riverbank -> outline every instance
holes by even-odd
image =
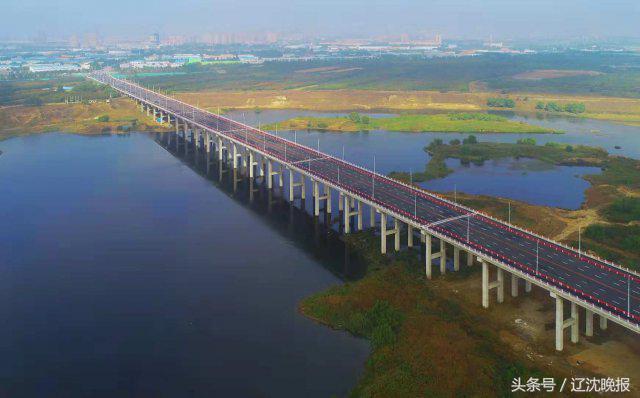
[[[273,109],[310,110],[324,112],[386,112],[390,113],[411,112],[475,112],[491,110],[503,110],[543,116],[558,115],[605,120],[632,125],[640,125],[640,99],[594,96],[531,93],[521,92],[505,95],[494,92],[389,91],[385,90],[339,90],[287,89],[281,90],[225,91],[213,91],[209,90],[174,94],[180,99],[190,103],[197,103],[213,112],[226,108],[242,110]],[[536,109],[539,102],[545,103],[554,102],[561,106],[571,103],[580,103],[585,105],[585,113],[552,112]],[[513,100],[514,108],[498,108],[488,106],[489,98],[502,97]]]
[[[614,326],[606,332],[591,338],[581,337],[580,345],[566,345],[564,352],[559,354],[553,348],[553,328],[546,328],[554,319],[553,304],[545,292],[534,289],[532,293],[515,298],[506,295],[505,303],[492,305],[489,311],[482,310],[480,303],[481,294],[480,267],[472,266],[427,281],[424,277],[424,265],[416,250],[404,250],[391,256],[379,255],[379,237],[368,230],[345,236],[346,245],[369,265],[366,276],[359,281],[333,287],[303,300],[299,306],[302,313],[335,329],[344,330],[370,340],[372,352],[364,373],[353,391],[352,396],[498,396],[509,395],[512,378],[553,377],[559,380],[565,377],[605,376],[640,377],[640,361],[634,353],[640,351],[640,345],[633,334]],[[570,211],[510,201],[512,206],[514,222],[543,234],[570,242],[576,223],[592,222],[603,219],[595,210]],[[458,194],[458,201],[498,217],[506,218],[507,199]],[[625,359],[623,363],[605,360],[613,354]]]
[[[126,132],[130,130],[141,131],[164,131],[166,128],[154,123],[150,117],[143,116],[133,102],[124,98],[119,98],[108,102],[104,101],[87,104],[80,103],[68,104],[46,104],[39,106],[13,106],[0,109],[0,139],[23,134],[41,133],[54,131],[69,132],[80,134],[98,134],[114,132]]]
[[[552,133],[558,133],[558,131],[521,122],[512,121],[504,117],[495,115],[479,113],[459,113],[420,115],[414,115],[404,114],[392,117],[371,117],[352,112],[348,117],[298,117],[262,126],[267,130],[314,130],[344,132],[352,132],[378,130],[409,132],[444,132],[467,133],[535,133],[539,134]]]

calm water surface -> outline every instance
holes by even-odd
[[[584,193],[590,184],[581,176],[601,173],[597,167],[550,167],[540,168],[537,161],[526,159],[501,159],[478,166],[464,166],[453,160],[448,163],[455,173],[443,179],[431,181],[421,185],[426,188],[441,192],[452,192],[456,190],[473,194],[483,194],[506,197],[535,204],[575,209],[579,208],[585,199]],[[374,169],[374,154],[376,170],[383,173],[394,171],[422,171],[430,157],[421,149],[434,139],[439,138],[446,142],[453,139],[464,139],[468,134],[430,132],[426,133],[410,133],[379,131],[344,133],[309,131],[300,131],[295,134],[290,132],[279,132],[279,134],[341,157],[344,149],[345,158],[369,168]],[[487,134],[477,135],[480,140],[494,142],[513,142],[526,137],[533,137],[540,145],[551,141],[575,145],[580,144],[602,147],[611,153],[640,159],[640,128],[608,122],[560,116],[522,115],[506,112],[496,112],[509,118],[564,131],[564,134]],[[266,110],[258,113],[237,111],[231,112],[229,116],[256,126],[299,116],[345,116],[345,113],[324,113],[308,111]],[[385,117],[391,114],[370,114],[375,117]]]
[[[47,396],[71,397],[92,396],[167,396],[343,396],[355,385],[369,351],[367,342],[319,325],[297,313],[297,304],[304,297],[362,272],[334,235],[321,229],[308,215],[259,190],[251,202],[245,188],[233,191],[228,176],[215,183],[193,170],[145,135],[87,137],[59,134],[43,134],[10,139],[0,144],[0,220],[0,352],[0,397]]]

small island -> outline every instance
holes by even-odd
[[[464,164],[474,164],[481,165],[487,160],[506,158],[531,158],[555,165],[604,167],[613,163],[609,155],[604,149],[580,145],[575,146],[550,142],[543,145],[536,145],[536,141],[531,138],[521,139],[514,143],[479,142],[473,134],[461,141],[456,139],[452,140],[447,144],[440,139],[435,139],[424,149],[431,157],[424,170],[424,171],[412,174],[412,181],[421,182],[444,177],[454,172],[446,166],[445,160],[449,158],[458,159]],[[410,181],[409,173],[404,172],[391,172],[391,176],[400,180]]]
[[[346,117],[298,117],[262,126],[267,130],[317,130],[343,132],[354,132],[376,130],[382,130],[404,132],[433,132],[468,133],[534,133],[539,134],[560,133],[560,131],[511,120],[501,116],[483,113],[416,114],[404,114],[396,116],[375,118],[353,112]]]

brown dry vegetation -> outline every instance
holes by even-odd
[[[513,76],[514,79],[525,80],[536,80],[549,79],[570,77],[579,76],[594,76],[601,75],[602,72],[586,70],[568,70],[546,69],[539,69],[531,71],[520,73]]]
[[[18,106],[0,109],[0,137],[6,137],[26,133],[37,133],[53,131],[71,132],[83,134],[91,134],[116,131],[119,126],[129,126],[136,124],[135,131],[161,130],[162,128],[145,115],[142,114],[132,101],[125,99],[116,99],[109,103],[101,102],[90,104],[52,104],[35,107]],[[101,122],[96,119],[103,115],[109,116],[109,122]]]
[[[212,110],[219,108],[246,109],[303,109],[321,111],[371,111],[378,110],[395,112],[412,111],[473,111],[489,109],[486,104],[488,98],[497,96],[495,92],[475,92],[399,91],[346,90],[266,90],[262,91],[210,91],[176,94],[179,98],[191,103],[197,103]],[[536,113],[536,102],[556,102],[561,105],[568,103],[583,102],[588,112],[576,116],[615,121],[630,124],[640,124],[640,99],[566,95],[518,93],[508,95],[516,104],[515,111]]]

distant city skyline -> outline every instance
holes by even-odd
[[[53,2],[40,0],[5,0],[1,8],[4,17],[0,30],[0,39],[20,39],[40,37],[59,39],[87,35],[99,35],[105,37],[144,39],[156,31],[162,36],[195,36],[254,32],[297,33],[309,36],[328,36],[365,37],[407,34],[442,34],[445,38],[462,39],[480,39],[492,36],[498,39],[523,39],[593,37],[639,37],[640,3],[636,0],[616,0],[604,2],[596,0],[535,1],[479,0],[394,0],[288,0],[247,0],[240,3],[220,0],[184,0],[178,3],[169,0],[137,1],[112,0],[108,2],[61,0]]]

